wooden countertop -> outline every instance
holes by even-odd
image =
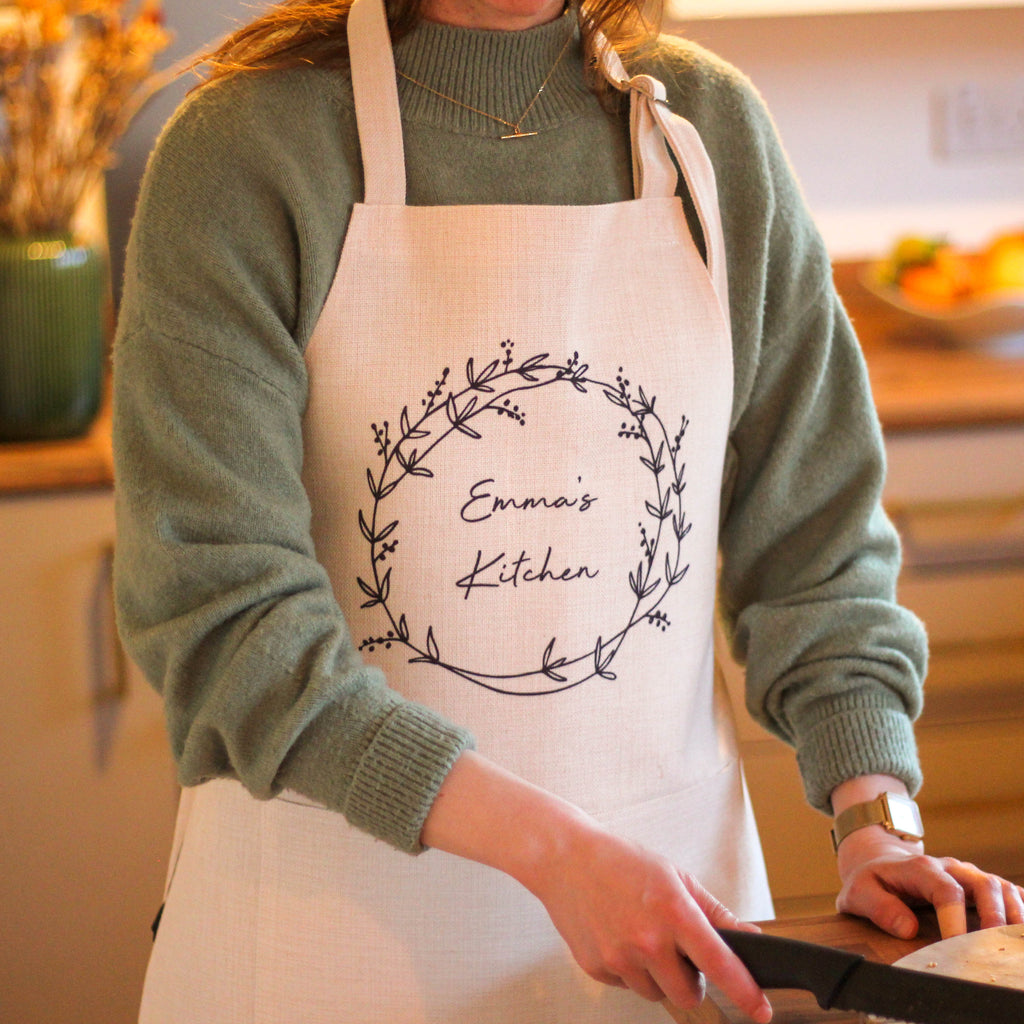
[[[888,431],[936,429],[1024,422],[1024,357],[1011,358],[946,346],[938,337],[923,335],[910,318],[889,307],[858,283],[863,263],[836,263],[835,280],[859,335],[866,356],[875,400],[883,426]],[[111,486],[113,477],[109,410],[107,406],[87,436],[65,442],[0,443],[0,494]]]
[[[890,307],[859,283],[864,263],[837,263],[834,269],[836,284],[857,331],[867,362],[876,405],[885,431],[955,428],[1024,422],[1024,356],[1001,356],[978,349],[955,348],[943,339],[924,330],[913,318]]]
[[[27,493],[113,486],[113,460],[111,442],[111,419],[109,403],[105,404],[88,434],[75,439],[25,443],[15,442],[0,442],[0,494]]]
[[[768,933],[855,952],[877,962],[890,963],[915,950],[940,939],[939,929],[933,914],[922,915],[919,935],[913,940],[900,940],[886,934],[864,920],[844,915],[835,915],[798,919],[783,919],[761,923],[762,930]],[[858,1013],[835,1010],[823,1011],[809,993],[792,990],[770,990],[768,996],[774,1011],[773,1024],[862,1024],[864,1018]],[[718,992],[712,992],[713,1005],[707,1005],[695,1019],[703,1024],[750,1024],[748,1020]],[[672,1014],[681,1024],[695,1018]]]

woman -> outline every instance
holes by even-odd
[[[726,702],[713,674],[712,623],[719,551],[721,604],[758,719],[797,746],[810,802],[832,814],[920,784],[912,734],[926,655],[920,624],[892,602],[898,543],[879,509],[880,440],[854,338],[831,288],[828,262],[765,114],[746,82],[719,61],[685,42],[628,50],[638,11],[620,0],[579,11],[548,0],[427,0],[390,11],[391,47],[381,1],[283,3],[224,45],[215,76],[170,123],[149,166],[133,233],[116,352],[119,617],[130,650],[162,693],[185,792],[169,887],[143,1000],[142,1021],[663,1021],[664,1010],[634,997],[695,1007],[706,974],[758,1022],[771,1016],[765,996],[713,931],[772,913]],[[986,924],[1022,919],[1020,890],[968,865],[923,857],[920,841],[869,823],[841,840],[842,906],[902,935],[915,928],[908,901],[956,908],[973,898]],[[630,56],[627,71],[603,36]]]

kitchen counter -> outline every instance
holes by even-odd
[[[0,442],[0,494],[27,493],[47,491],[64,491],[85,488],[111,487],[113,482],[113,461],[111,441],[111,417],[109,403],[106,403],[88,433],[81,437],[65,440],[30,442]]]
[[[864,920],[844,915],[832,915],[809,918],[785,918],[760,924],[764,932],[859,953],[869,960],[891,963],[917,949],[939,940],[940,934],[934,914],[922,914],[920,934],[913,940],[900,940],[886,934]],[[774,1010],[773,1024],[861,1024],[863,1017],[856,1013],[835,1010],[823,1011],[809,993],[792,990],[770,990],[768,995]],[[749,1024],[749,1019],[744,1016],[719,993],[713,991],[715,1006],[706,1006],[697,1019],[708,1024]],[[694,1019],[679,1014],[676,1019],[681,1022]]]
[[[891,307],[867,290],[859,280],[865,266],[862,262],[836,263],[834,270],[836,284],[857,331],[867,361],[875,402],[885,431],[971,427],[1024,422],[1024,356],[1000,356],[981,349],[956,348],[921,327],[913,318]]]

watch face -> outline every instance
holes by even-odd
[[[893,829],[898,832],[919,836],[923,834],[923,828],[917,806],[913,801],[894,794],[888,794],[888,805]]]

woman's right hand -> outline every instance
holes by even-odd
[[[423,843],[496,867],[511,875],[540,899],[580,967],[591,977],[606,984],[627,987],[648,1000],[666,1000],[684,1011],[696,1008],[703,998],[705,976],[754,1021],[764,1024],[772,1017],[769,1002],[747,970],[715,931],[715,927],[748,928],[691,877],[664,858],[610,833],[576,808],[510,774],[471,751],[462,755],[443,785],[423,830]]]
[[[668,1001],[683,1010],[695,1009],[704,998],[705,976],[717,985],[739,1008],[761,1024],[771,1019],[771,1008],[763,992],[714,929],[718,927],[749,929],[696,880],[665,859],[584,819],[571,825],[562,839],[564,848],[522,880],[542,902],[580,967],[591,977],[607,984],[628,988],[647,1000]]]

